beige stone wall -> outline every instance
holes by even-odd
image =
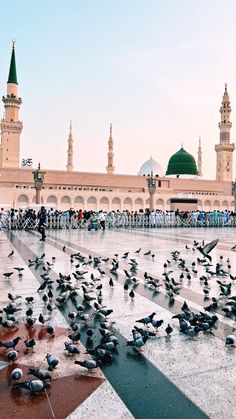
[[[62,210],[71,207],[77,209],[112,210],[121,209],[138,210],[148,208],[149,204],[149,194],[147,188],[147,183],[145,177],[126,175],[109,175],[100,173],[75,172],[45,170],[46,172],[44,186],[41,195],[42,199],[42,203],[54,206]],[[157,187],[154,199],[155,204],[155,208],[163,210],[170,210],[170,198],[177,196],[186,196],[198,198],[198,208],[203,210],[220,209],[234,209],[234,199],[231,193],[231,182],[218,182],[211,180],[166,178],[157,178]],[[17,208],[31,204],[35,202],[35,192],[33,180],[32,169],[9,169],[5,168],[0,170],[0,204],[8,204]]]

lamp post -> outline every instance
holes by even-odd
[[[39,162],[38,167],[38,169],[37,170],[32,172],[33,173],[35,186],[36,192],[36,204],[40,204],[40,194],[42,187],[44,179],[45,172],[41,171],[40,164]]]
[[[153,176],[153,172],[151,172],[151,176],[147,178],[148,189],[150,197],[150,210],[151,212],[154,208],[154,196],[156,189],[156,180]]]
[[[236,178],[234,182],[232,182],[232,193],[234,197],[234,209],[236,212]]]

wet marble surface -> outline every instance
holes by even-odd
[[[156,338],[149,340],[143,350],[143,354],[196,404],[212,418],[236,418],[236,402],[233,396],[236,373],[236,354],[234,349],[227,349],[224,344],[224,339],[201,333],[195,340],[179,334],[177,321],[172,319],[173,312],[158,304],[158,300],[153,301],[139,293],[139,286],[135,291],[134,301],[124,292],[121,278],[124,269],[129,268],[128,261],[120,259],[119,279],[114,281],[114,288],[110,289],[108,272],[100,281],[103,285],[103,304],[114,310],[109,317],[114,323],[114,329],[127,339],[132,339],[131,331],[136,320],[153,312],[157,313],[156,318],[164,319],[164,325],[160,328]],[[137,277],[142,285],[144,282],[143,275],[145,271],[163,280],[163,264],[170,256],[170,251],[179,250],[190,270],[192,261],[202,256],[199,252],[192,250],[193,239],[210,241],[218,237],[220,241],[212,253],[214,266],[223,254],[224,269],[228,271],[226,259],[230,258],[230,273],[236,276],[236,255],[230,249],[235,244],[234,240],[235,233],[233,228],[217,229],[189,229],[170,229],[143,231],[108,231],[104,232],[70,231],[56,231],[48,234],[48,242],[44,243],[38,241],[38,237],[24,232],[13,232],[16,236],[38,256],[45,252],[50,262],[53,255],[56,259],[53,268],[54,273],[70,274],[72,269],[69,255],[61,250],[64,244],[75,252],[80,250],[82,254],[113,257],[116,252],[121,257],[125,251],[130,251],[129,257],[135,257],[139,265]],[[34,309],[36,317],[43,310],[44,306],[37,290],[39,283],[16,251],[13,258],[7,258],[12,246],[4,233],[0,231],[0,249],[2,257],[0,263],[0,272],[9,272],[16,266],[25,266],[25,271],[22,280],[15,273],[10,280],[1,280],[1,305],[6,304],[8,292],[16,292],[24,296],[33,295],[35,299]],[[94,413],[94,401],[98,404],[97,417],[118,417],[123,418],[132,416],[110,385],[106,380],[95,392],[82,403],[70,417],[92,417]],[[189,305],[199,311],[203,309],[203,287],[198,277],[204,273],[202,266],[197,266],[198,272],[189,282],[185,276],[182,289],[193,291],[186,299],[181,293],[175,299],[180,302],[187,301]],[[49,323],[59,327],[68,327],[68,323],[59,311],[55,310]],[[210,296],[218,296],[219,292],[218,278],[213,277],[209,280]],[[178,280],[181,272],[176,263],[171,263],[172,277]],[[222,322],[234,330],[235,320],[219,316]],[[171,339],[166,339],[165,328],[169,322],[174,330]],[[90,266],[85,277],[88,281],[92,272],[98,278],[98,270]],[[149,249],[155,254],[154,260],[142,254]],[[119,415],[114,416],[114,406],[108,403],[110,399],[114,400],[114,405],[118,408]],[[133,252],[140,247],[143,249],[138,256]],[[232,295],[236,295],[236,286],[233,282]],[[43,341],[39,344],[44,347],[43,352],[47,349]],[[102,408],[102,403],[106,408],[107,416]],[[109,269],[109,263],[101,265]],[[191,249],[185,249],[186,243]],[[229,281],[228,277],[220,280]],[[72,373],[68,367],[68,375]],[[24,309],[28,306],[23,302]],[[82,290],[77,291],[82,296]],[[130,347],[126,351],[133,351]]]

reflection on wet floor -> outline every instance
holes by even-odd
[[[126,395],[130,385],[137,392],[142,391],[142,402],[150,404],[150,415],[145,417],[151,417],[156,408],[148,398],[156,388],[150,387],[150,392],[146,390],[149,380],[160,382],[167,393],[173,395],[173,409],[165,410],[165,405],[170,402],[161,394],[164,406],[161,412],[171,418],[177,411],[178,394],[174,394],[172,383],[178,388],[198,406],[196,410],[194,404],[190,405],[189,398],[181,399],[182,408],[185,412],[179,413],[183,419],[188,405],[192,417],[201,417],[203,411],[211,417],[217,418],[226,417],[233,417],[235,408],[227,382],[233,383],[236,374],[234,348],[225,349],[224,340],[226,335],[234,332],[235,320],[225,317],[221,309],[215,311],[219,317],[218,326],[212,330],[212,334],[200,333],[195,340],[179,333],[178,322],[171,317],[179,311],[185,300],[194,312],[201,312],[212,297],[219,297],[219,285],[215,276],[209,279],[209,300],[204,297],[204,286],[199,279],[205,272],[204,266],[196,264],[197,274],[192,272],[190,281],[185,272],[180,291],[171,303],[163,282],[164,263],[171,258],[170,252],[176,250],[180,252],[181,258],[185,260],[185,265],[190,271],[192,262],[203,256],[192,245],[194,240],[207,242],[219,238],[219,243],[212,252],[213,268],[218,261],[232,275],[236,275],[236,257],[230,249],[235,244],[233,229],[224,229],[172,229],[144,231],[108,231],[104,232],[70,231],[53,231],[49,233],[46,243],[39,242],[37,233],[13,232],[8,234],[8,241],[5,234],[1,231],[0,242],[2,258],[0,264],[0,272],[7,272],[15,266],[23,266],[34,255],[38,256],[45,252],[48,261],[56,258],[49,276],[54,279],[58,278],[59,272],[69,276],[73,267],[70,261],[70,253],[80,252],[85,256],[98,256],[110,258],[108,262],[103,262],[101,266],[105,273],[102,279],[103,291],[103,304],[113,309],[109,319],[115,322],[114,329],[122,343],[111,369],[107,365],[103,371],[107,380],[92,396],[100,400],[103,386],[111,383],[114,389],[110,386],[103,397],[114,398],[114,403],[123,417],[132,417],[131,412],[136,417],[141,417],[142,407],[135,397]],[[1,305],[7,304],[7,292],[19,293],[23,296],[32,295],[35,299],[34,311],[37,317],[42,310],[42,302],[37,290],[39,285],[41,269],[25,267],[23,279],[14,274],[10,280],[2,280],[1,285]],[[145,346],[141,355],[130,348],[125,348],[125,342],[132,338],[131,331],[136,319],[147,315],[155,311],[158,318],[164,319],[164,324],[159,328],[157,339],[150,339]],[[129,269],[130,258],[135,258],[139,264],[136,274],[139,285],[135,287],[135,297],[132,301],[123,288],[126,279],[124,271]],[[69,327],[67,314],[71,308],[69,304],[64,309],[56,309],[52,316],[52,323],[58,331]],[[77,400],[77,405],[70,406],[66,411],[55,417],[65,417],[78,406],[75,416],[81,412],[86,416],[93,409],[87,394],[83,400]],[[111,260],[118,253],[119,265],[117,275],[113,276],[114,288],[109,287]],[[144,271],[158,279],[161,284],[160,288],[156,291],[147,286],[144,279]],[[182,271],[175,262],[171,261],[169,269],[173,278],[178,281]],[[173,327],[173,335],[169,342],[165,337],[165,329],[168,323]],[[98,277],[98,270],[89,264],[85,276],[88,281],[92,272]],[[94,342],[98,342],[98,326],[94,320],[88,325],[95,328]],[[70,368],[54,380],[59,380],[75,373]],[[42,335],[44,344],[40,350],[46,351],[49,338]],[[81,343],[86,346],[86,326],[82,331]],[[15,250],[14,259],[6,258],[13,245]],[[147,378],[143,389],[137,382],[142,376]],[[28,365],[33,359],[28,356],[23,365]],[[121,259],[125,251],[129,252],[128,259]],[[149,249],[154,257],[144,255]],[[138,371],[131,380],[133,368]],[[236,292],[233,280],[232,295]],[[223,398],[220,406],[217,401],[219,397]],[[35,335],[38,341],[37,324]],[[140,254],[134,252],[141,247]],[[206,391],[211,383],[211,391]],[[102,375],[100,379],[99,386],[103,381]],[[228,276],[222,280],[230,281]],[[21,356],[17,359],[22,362]]]

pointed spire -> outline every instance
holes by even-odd
[[[67,167],[66,165],[67,171],[73,171],[74,166],[73,165],[73,143],[72,126],[72,120],[70,120],[69,133],[68,141],[67,158]]]
[[[201,140],[201,135],[199,135],[199,139],[198,154],[198,165],[197,163],[198,169],[198,176],[202,176],[202,155]]]
[[[108,164],[106,168],[108,174],[113,174],[115,169],[113,165],[113,155],[114,157],[113,148],[113,144],[112,129],[112,125],[110,122],[110,133],[108,143]]]
[[[224,93],[227,94],[228,94],[227,87],[227,83],[225,83],[225,89]]]
[[[15,42],[13,39],[12,44],[12,50],[10,66],[8,80],[7,84],[8,83],[18,84],[17,81],[16,65],[15,54]]]

